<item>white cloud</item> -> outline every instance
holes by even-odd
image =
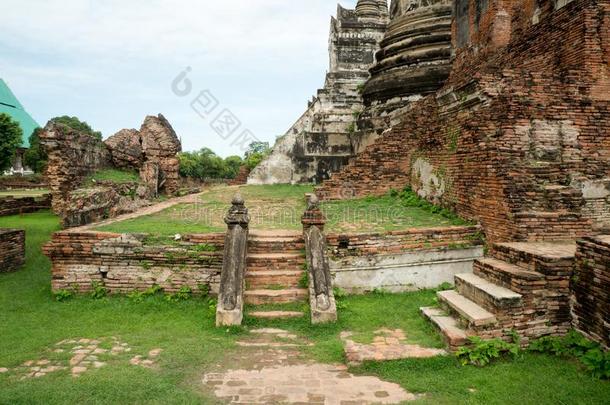
[[[108,135],[124,127],[138,127],[146,114],[164,113],[182,136],[186,150],[208,146],[225,155],[237,152],[217,137],[191,113],[184,101],[169,92],[169,82],[186,66],[193,66],[193,80],[196,86],[210,89],[260,137],[270,141],[285,130],[302,112],[308,99],[322,83],[328,63],[327,48],[330,15],[335,13],[337,3],[332,0],[309,0],[301,2],[282,0],[240,0],[226,1],[198,0],[2,0],[0,55],[0,76],[7,80],[32,114],[43,123],[55,114],[78,115]],[[342,1],[343,6],[353,6],[353,1]]]

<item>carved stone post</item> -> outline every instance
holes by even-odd
[[[311,318],[314,324],[333,322],[337,321],[337,311],[332,284],[332,280],[327,255],[327,250],[326,239],[323,233],[325,218],[319,207],[319,202],[316,195],[310,195],[308,198],[308,206],[302,218],[306,251],[307,265],[309,277],[309,290],[310,296]]]
[[[245,287],[245,276],[247,256],[248,228],[249,220],[248,211],[240,194],[236,194],[232,201],[232,205],[225,219],[228,228],[225,241],[223,264],[216,316],[216,323],[217,327],[224,326],[241,325],[243,318],[243,295]]]

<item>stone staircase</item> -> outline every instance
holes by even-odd
[[[245,303],[251,305],[284,304],[304,301],[308,298],[309,292],[299,286],[305,271],[304,266],[306,261],[302,234],[298,232],[280,231],[251,231],[249,237],[246,277]],[[301,312],[255,310],[248,315],[265,319],[298,317],[305,315]]]
[[[547,335],[563,335],[570,329],[570,282],[576,247],[574,242],[535,242],[530,243],[509,243],[497,244],[492,248],[491,256],[475,261],[473,273],[455,275],[455,290],[438,292],[437,297],[441,308],[425,307],[420,311],[439,329],[450,348],[455,349],[468,343],[468,336],[478,336],[485,339],[499,338],[510,340],[515,331],[521,337],[523,345],[527,345],[530,340]]]

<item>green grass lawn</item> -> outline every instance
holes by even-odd
[[[108,169],[103,169],[105,170],[100,170],[94,173],[87,178],[84,183],[87,186],[95,184],[97,182],[103,181],[107,181],[112,182],[117,184],[130,183],[140,183],[140,178],[139,174],[135,171],[130,170]]]
[[[37,197],[42,196],[49,193],[49,190],[45,189],[32,189],[30,190],[14,190],[0,191],[0,198],[8,196],[17,197]]]
[[[26,215],[0,218],[0,227],[24,228],[27,232],[27,264],[17,273],[0,275],[0,367],[12,368],[28,360],[38,359],[47,353],[47,349],[63,339],[116,337],[130,345],[135,353],[144,353],[153,348],[163,348],[158,369],[146,369],[128,365],[128,356],[97,370],[90,371],[76,379],[62,371],[39,378],[21,380],[10,373],[0,374],[0,404],[49,404],[92,403],[101,404],[148,403],[210,404],[218,402],[203,390],[201,378],[205,372],[216,368],[226,360],[240,358],[235,342],[246,333],[244,328],[230,329],[214,329],[214,313],[203,299],[197,298],[183,302],[168,302],[159,296],[147,298],[140,303],[121,296],[97,300],[87,297],[76,298],[65,302],[55,302],[50,293],[50,262],[41,254],[40,247],[59,226],[58,219],[45,211]],[[485,368],[461,367],[453,357],[366,364],[349,370],[356,373],[377,375],[384,379],[398,383],[411,392],[427,394],[420,403],[444,404],[606,404],[610,395],[610,383],[594,380],[585,373],[575,361],[542,355],[525,354],[515,361],[502,361]],[[381,327],[403,328],[411,342],[437,347],[442,343],[433,329],[418,313],[418,307],[434,304],[434,292],[424,291],[405,294],[375,294],[341,299],[340,322],[334,325],[310,326],[308,319],[285,321],[256,321],[247,317],[245,327],[273,326],[293,331],[316,344],[303,350],[314,359],[326,362],[343,362],[339,332],[349,330],[367,336]]]
[[[231,200],[237,191],[242,194],[251,217],[250,229],[271,230],[275,229],[302,230],[301,217],[306,207],[305,194],[313,192],[313,187],[304,185],[274,185],[267,186],[217,187],[203,194],[200,203],[178,205],[153,215],[132,219],[98,228],[100,230],[121,233],[151,233],[161,236],[191,233],[222,232],[227,228],[223,220],[230,205]],[[324,202],[320,205],[328,220],[327,232],[379,232],[413,228],[462,225],[467,223],[457,218],[449,218],[420,207],[406,205],[400,198],[389,196],[373,197],[352,200]]]

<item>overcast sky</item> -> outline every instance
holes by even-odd
[[[209,125],[214,116],[202,118],[191,109],[190,104],[202,90],[209,89],[219,103],[215,113],[227,108],[244,124],[237,132],[248,129],[257,137],[272,144],[276,136],[283,134],[306,108],[307,101],[323,83],[328,64],[328,38],[330,17],[336,13],[336,0],[50,0],[2,0],[0,15],[0,74],[33,117],[43,126],[53,116],[65,115],[78,116],[108,137],[123,128],[139,128],[146,115],[163,113],[182,139],[185,151],[209,147],[222,156],[242,153],[238,145],[231,146],[233,139],[224,140],[211,129]],[[188,67],[192,69],[188,76],[193,88],[188,96],[181,97],[172,92],[172,80]],[[353,7],[357,0],[339,0],[344,7]]]

